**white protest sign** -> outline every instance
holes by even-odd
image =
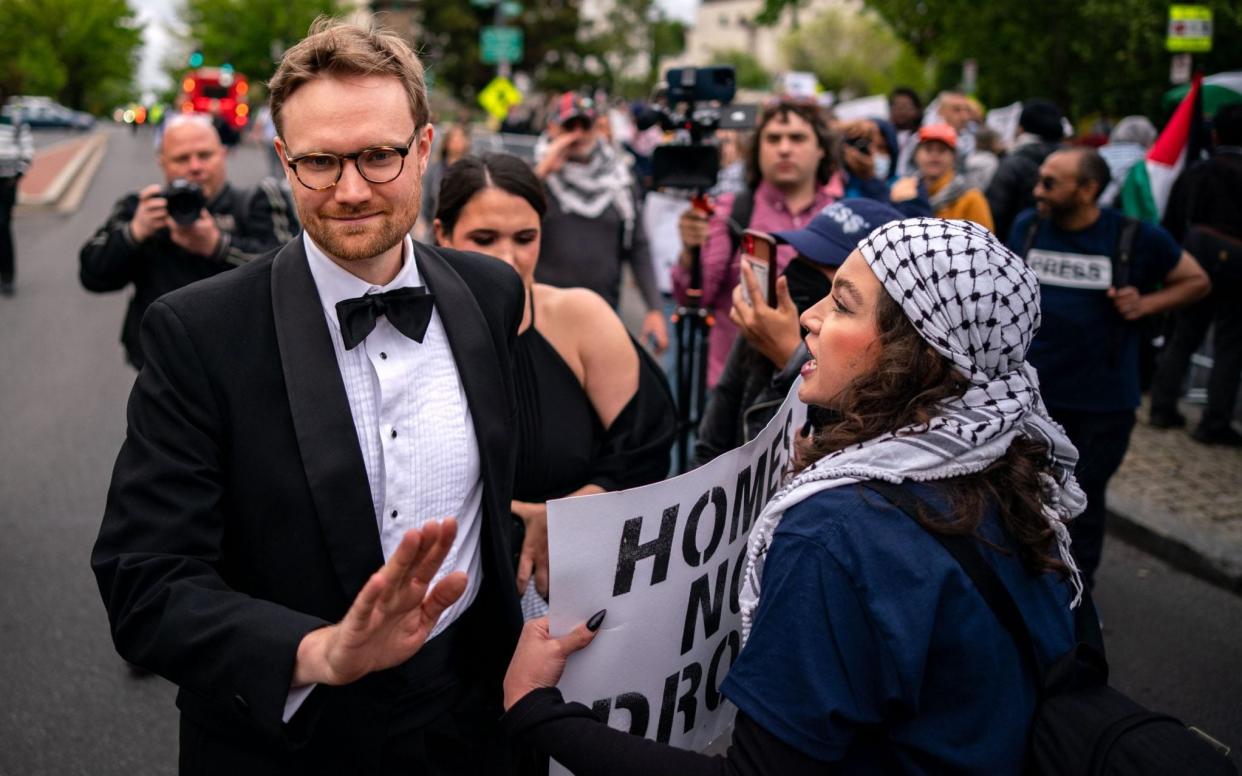
[[[873,95],[865,97],[837,103],[833,109],[835,118],[844,121],[859,119],[881,119],[888,120],[889,116],[888,98],[884,95]]]
[[[565,698],[591,706],[614,727],[690,750],[702,750],[730,727],[734,711],[717,690],[741,649],[738,591],[744,577],[747,539],[755,519],[779,486],[790,464],[794,436],[805,423],[806,406],[796,398],[798,380],[773,420],[754,440],[689,473],[647,487],[548,502],[551,633],[560,636],[602,608],[608,611],[600,632],[589,647],[570,658],[559,686]]]
[[[990,128],[997,132],[1006,148],[1011,148],[1017,135],[1019,121],[1023,106],[1021,102],[1016,102],[1006,106],[986,111],[985,124]]]

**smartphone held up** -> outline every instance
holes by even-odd
[[[755,230],[747,229],[742,233],[741,246],[742,259],[748,263],[760,288],[765,289],[766,301],[769,307],[776,307],[776,283],[778,275],[776,264],[777,242],[771,235]],[[742,287],[743,297],[747,303],[753,305],[747,285],[744,281]]]

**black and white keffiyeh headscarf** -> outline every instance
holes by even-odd
[[[544,183],[564,211],[592,219],[599,217],[610,205],[615,207],[623,226],[622,245],[625,250],[631,249],[637,221],[633,176],[623,157],[607,142],[599,140],[585,160],[569,160],[558,170],[546,178]],[[542,159],[550,145],[550,138],[545,134],[536,142],[535,159]]]
[[[762,511],[749,541],[746,580],[741,593],[743,638],[748,638],[759,597],[764,559],[784,510],[821,490],[873,479],[894,482],[943,480],[980,471],[1005,454],[1013,440],[1022,435],[1047,446],[1051,474],[1041,475],[1044,514],[1057,537],[1061,559],[1070,567],[1075,607],[1081,598],[1082,582],[1069,550],[1068,521],[1082,512],[1087,501],[1074,476],[1078,453],[1060,426],[1050,418],[1041,399],[1036,373],[1024,360],[1040,321],[1039,285],[1034,273],[987,229],[968,221],[918,218],[892,222],[877,228],[857,247],[883,286],[928,343],[951,362],[972,383],[963,396],[942,403],[940,413],[926,425],[907,427],[829,454],[788,481]]]

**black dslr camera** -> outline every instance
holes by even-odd
[[[749,129],[755,125],[755,106],[730,106],[737,90],[734,67],[728,66],[671,68],[666,74],[665,107],[652,108],[657,120],[665,130],[685,130],[683,137],[678,141],[657,147],[653,155],[653,186],[705,191],[716,184],[719,171],[719,152],[712,138],[717,129]]]
[[[167,200],[167,208],[169,215],[175,223],[183,227],[191,225],[199,218],[201,212],[207,204],[205,197],[199,185],[188,180],[179,178],[170,182],[160,195]]]

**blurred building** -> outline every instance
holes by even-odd
[[[825,10],[836,8],[861,9],[862,0],[803,0],[794,8],[786,8],[777,24],[770,26],[758,26],[754,21],[765,5],[764,0],[701,0],[693,25],[688,31],[686,51],[683,55],[667,62],[667,66],[711,64],[716,53],[730,51],[743,51],[755,57],[763,68],[771,73],[778,73],[788,69],[780,47],[782,39],[799,24],[805,24]]]

